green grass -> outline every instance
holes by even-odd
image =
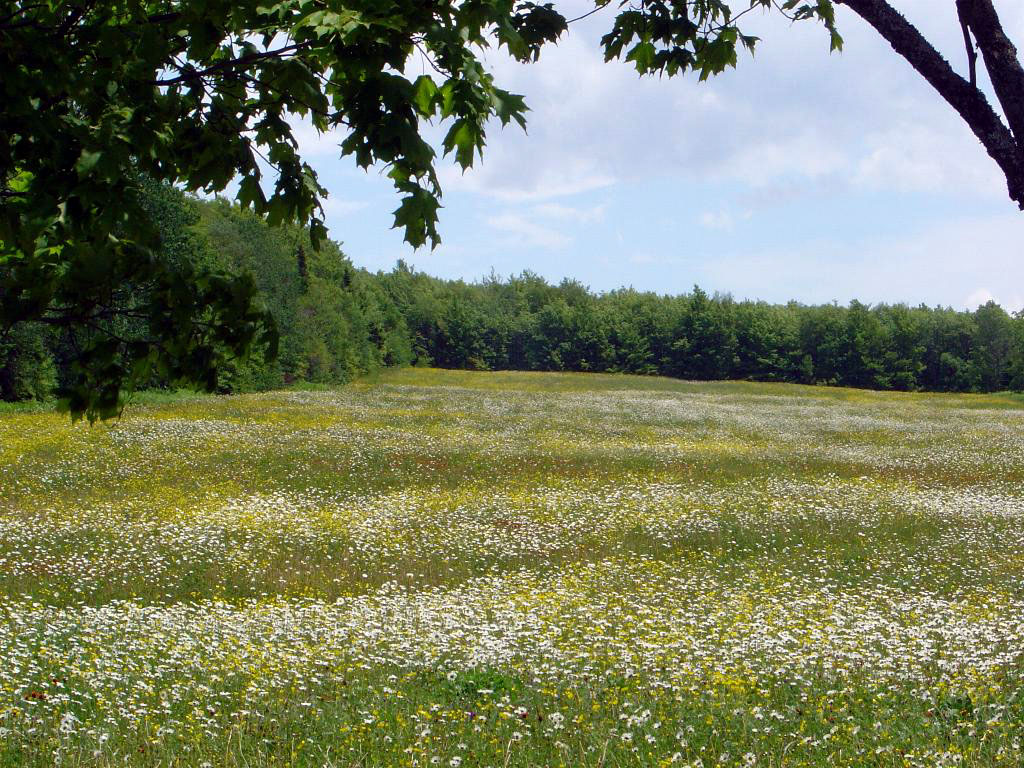
[[[87,426],[41,408],[0,409],[0,766],[266,766],[618,766],[1016,766],[1024,762],[1024,404],[1017,396],[908,394],[740,382],[698,383],[634,376],[457,372],[408,368],[345,387],[225,397],[145,393],[114,423]]]

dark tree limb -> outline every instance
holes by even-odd
[[[978,54],[972,38],[966,11],[964,0],[956,0],[957,12],[963,35],[968,62],[970,82],[971,86],[977,87],[977,62]]]
[[[996,94],[1013,134],[1019,142],[1024,141],[1024,68],[1019,61],[1016,48],[1006,35],[991,0],[957,0],[958,9],[962,7],[963,16],[976,39]]]
[[[1024,210],[1024,152],[1015,137],[979,89],[955,72],[949,63],[907,19],[884,0],[836,0],[838,4],[845,5],[864,19],[950,104],[967,124],[1005,175],[1010,198]],[[968,25],[978,41],[990,73],[994,66],[988,63],[990,56],[998,59],[999,67],[1008,68],[1006,57],[1017,54],[995,19],[995,28],[991,24],[992,20],[978,6],[986,6],[991,10],[991,0],[966,0],[974,8],[968,9]],[[1010,106],[1005,103],[998,87],[996,92],[1012,126],[1009,113],[1019,106],[1022,123],[1020,136],[1024,136],[1024,89],[1015,84],[1011,73],[1004,81],[1003,91],[1007,93]],[[976,15],[982,17],[982,32],[975,25]],[[992,52],[985,54],[986,44]],[[1021,88],[1015,93],[1009,93],[1014,88]],[[1024,83],[1024,71],[1019,82]]]
[[[311,42],[304,42],[285,46],[277,49],[253,53],[226,60],[200,70],[190,69],[179,76],[151,81],[153,85],[164,86],[191,82],[209,75],[228,70],[236,70],[247,66],[257,61],[275,58],[282,59],[290,56],[311,46]]]

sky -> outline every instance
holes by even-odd
[[[440,221],[441,247],[413,251],[391,227],[398,198],[379,169],[363,172],[337,150],[342,137],[299,126],[300,148],[331,194],[324,205],[330,234],[357,266],[387,271],[401,258],[427,274],[469,280],[530,270],[552,281],[573,277],[598,292],[627,286],[669,294],[689,292],[696,283],[707,291],[775,302],[898,302],[970,308],[993,298],[1012,312],[1024,308],[1024,215],[1008,197],[1003,176],[962,120],[869,26],[842,6],[836,11],[845,51],[830,55],[828,34],[815,22],[791,24],[776,13],[760,15],[744,30],[762,37],[754,58],[742,53],[737,69],[700,84],[695,76],[640,79],[630,65],[604,62],[598,40],[614,19],[614,6],[573,25],[558,45],[545,48],[539,62],[523,66],[492,50],[484,57],[499,86],[526,96],[529,129],[492,127],[482,161],[464,175],[450,157],[438,161],[445,195]],[[966,58],[953,0],[890,0],[964,73]],[[1024,2],[995,0],[1010,37],[1024,44]],[[556,7],[569,18],[593,8],[589,0],[561,0]]]

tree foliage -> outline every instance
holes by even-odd
[[[276,331],[248,279],[159,258],[159,229],[140,201],[139,179],[149,177],[211,194],[238,180],[238,201],[273,223],[306,222],[313,249],[325,239],[319,200],[325,193],[311,167],[300,159],[290,119],[306,116],[319,131],[341,125],[348,132],[340,150],[363,167],[384,163],[402,199],[394,218],[413,246],[436,241],[440,189],[434,167],[435,151],[421,135],[422,122],[436,117],[450,126],[442,145],[465,168],[483,148],[489,118],[523,123],[523,99],[497,87],[478,59],[480,50],[495,41],[521,60],[536,58],[541,44],[558,36],[565,22],[545,6],[500,1],[424,3],[414,0],[365,0],[361,2],[175,0],[28,0],[8,6],[0,17],[0,55],[4,100],[0,137],[0,264],[3,268],[0,319],[6,326],[30,319],[81,332],[75,371],[62,393],[72,412],[102,417],[117,411],[122,388],[144,382],[153,374],[215,388],[226,354],[243,357],[257,340],[272,351]],[[146,333],[127,340],[116,333],[122,318],[144,321]],[[413,78],[403,74],[412,57],[429,60],[433,72]]]
[[[830,304],[816,306],[737,301],[726,295],[711,296],[696,286],[689,295],[667,296],[625,289],[595,295],[573,280],[552,286],[531,272],[503,280],[494,278],[474,284],[436,279],[400,264],[394,271],[377,277],[404,317],[412,338],[413,363],[451,368],[592,371],[666,375],[696,380],[741,379],[912,391],[986,392],[1022,388],[1024,376],[1024,312],[1013,317],[992,301],[972,312],[900,305]]]
[[[310,251],[326,241],[320,201],[326,193],[312,168],[300,156],[293,129],[294,117],[306,118],[317,130],[343,129],[341,152],[362,167],[384,166],[401,199],[394,220],[411,245],[437,244],[441,190],[435,166],[439,151],[467,169],[484,149],[489,122],[526,124],[524,99],[499,87],[482,63],[482,50],[497,45],[522,62],[536,59],[570,24],[553,3],[506,0],[13,0],[0,13],[0,63],[3,103],[0,132],[0,328],[31,320],[69,337],[70,374],[60,380],[64,402],[76,415],[106,416],[117,411],[124,391],[156,377],[216,388],[230,358],[243,359],[256,344],[273,356],[278,333],[251,280],[214,263],[175,260],[161,243],[160,218],[144,203],[146,178],[212,194],[236,182],[238,203],[275,224],[305,225]],[[817,20],[827,29],[833,50],[841,46],[834,5],[845,5],[873,26],[965,120],[1007,177],[1010,197],[1024,206],[1024,71],[990,0],[955,0],[970,61],[969,78],[961,77],[916,29],[884,0],[595,0],[595,10],[613,6],[617,12],[602,42],[607,59],[626,59],[642,74],[696,74],[703,79],[736,65],[739,53],[758,44],[744,29],[748,13],[775,10],[796,21]],[[975,51],[979,50],[1004,116],[998,115],[976,83]],[[574,307],[549,309],[544,333],[554,333]],[[434,120],[445,127],[439,149],[426,140],[424,126]],[[452,328],[471,321],[452,308]],[[555,346],[551,364],[565,364],[566,355]],[[314,312],[303,323],[328,322]]]
[[[215,388],[224,392],[264,390],[297,383],[334,384],[389,366],[413,364],[477,370],[594,371],[665,375],[690,379],[742,379],[904,390],[963,391],[1024,390],[1024,312],[1013,317],[991,301],[974,312],[899,305],[775,305],[709,294],[696,286],[688,295],[670,296],[624,289],[598,295],[572,279],[553,285],[531,272],[504,279],[494,275],[478,283],[444,280],[418,272],[401,261],[391,272],[374,274],[355,268],[330,239],[313,250],[307,229],[292,225],[270,227],[261,217],[227,201],[198,201],[171,187],[146,182],[142,203],[158,226],[162,246],[158,256],[167,263],[240,275],[254,286],[279,337],[279,354],[271,359],[259,352],[241,357],[224,357]],[[0,400],[41,399],[77,376],[76,330],[23,322],[0,345]],[[117,333],[128,341],[146,335],[146,323],[138,318],[120,317]],[[174,386],[179,380],[154,369],[140,386]]]

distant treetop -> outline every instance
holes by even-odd
[[[466,169],[484,149],[489,122],[525,124],[524,98],[500,88],[481,62],[481,51],[497,45],[522,62],[534,60],[572,24],[552,3],[498,0],[16,0],[0,13],[0,66],[3,102],[0,137],[0,331],[31,320],[78,331],[77,377],[64,388],[65,405],[75,414],[105,417],[117,411],[123,392],[157,372],[172,379],[213,389],[225,355],[244,356],[258,340],[273,354],[276,331],[250,280],[158,258],[158,229],[140,201],[139,180],[147,178],[213,194],[237,182],[237,200],[274,223],[304,223],[314,248],[326,237],[320,201],[327,192],[300,155],[292,124],[300,116],[322,132],[336,127],[345,134],[339,150],[362,167],[384,166],[401,199],[393,221],[411,245],[437,244],[441,190],[435,166],[438,153],[422,134],[425,123],[436,120],[447,128],[439,150]],[[631,61],[640,74],[696,72],[701,80],[736,65],[739,50],[753,50],[758,39],[742,31],[747,15],[759,9],[824,24],[833,50],[842,47],[833,5],[846,5],[879,32],[964,119],[1006,176],[1010,198],[1024,207],[1024,70],[990,0],[955,0],[967,50],[968,76],[962,78],[921,34],[885,0],[643,0],[620,3],[596,0],[592,12],[611,6],[618,10],[602,43],[607,58]],[[977,84],[975,60],[979,50],[1006,120],[991,106]],[[143,320],[144,331],[128,338],[117,333],[123,319]]]

